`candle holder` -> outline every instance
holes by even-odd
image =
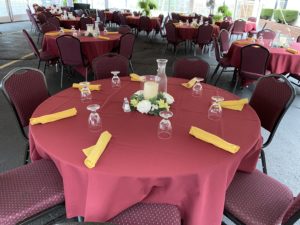
[[[149,99],[156,97],[157,97],[159,90],[159,84],[160,78],[156,76],[152,75],[146,75],[148,76],[144,76],[143,83],[143,89],[144,99],[148,100]]]

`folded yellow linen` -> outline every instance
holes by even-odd
[[[49,36],[57,36],[61,33],[58,31],[51,31],[49,32],[48,32],[44,35]]]
[[[252,41],[244,40],[239,40],[232,42],[235,44],[242,45],[246,45],[253,44],[253,42]]]
[[[72,108],[70,109],[55,113],[42,116],[34,118],[30,118],[30,124],[33,125],[39,124],[43,124],[47,123],[52,122],[66,118],[74,116],[78,113],[77,112],[76,108]]]
[[[190,129],[189,134],[201,140],[211,144],[222,149],[231,153],[235,153],[239,151],[240,147],[236,145],[230,143],[215,135],[205,131],[199,128],[192,126]]]
[[[186,83],[182,83],[182,87],[183,86],[187,88],[192,88],[197,81],[197,78],[195,77]],[[205,79],[201,78],[200,77],[200,81],[203,81]]]
[[[118,34],[120,32],[115,31],[117,32],[113,32],[109,31],[105,33],[108,34]]]
[[[95,90],[99,91],[101,88],[101,84],[91,84],[87,87],[89,87],[90,91],[94,91]],[[81,85],[77,83],[73,83],[72,87],[75,88],[81,89],[83,87]]]
[[[108,131],[103,131],[105,132],[102,132],[96,144],[96,145],[90,147],[82,150],[87,157],[86,158],[84,161],[84,163],[89,169],[94,168],[98,160],[104,151],[110,140],[112,136]]]
[[[131,81],[137,81],[140,82],[138,81],[143,81],[144,77],[143,76],[139,76],[139,75],[135,73],[131,73],[131,75],[130,73]]]
[[[298,50],[291,48],[287,48],[286,51],[293,54],[298,54],[299,53]]]
[[[224,108],[234,110],[242,111],[243,108],[245,104],[248,104],[248,99],[246,98],[245,98],[238,100],[234,100],[224,101],[220,102],[221,107]]]
[[[103,36],[99,36],[99,39],[106,40],[110,40],[110,38],[108,37]]]

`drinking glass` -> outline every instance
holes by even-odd
[[[218,103],[222,101],[224,101],[224,97],[217,95],[218,96],[213,96],[211,97],[212,101],[212,103]]]
[[[158,137],[161,139],[170,139],[172,136],[172,127],[171,123],[169,119],[170,118],[174,115],[173,114],[171,111],[164,110],[166,111],[161,111],[159,114],[163,119],[160,121],[158,129]]]
[[[222,110],[221,106],[219,102],[215,102],[209,107],[208,114],[208,118],[211,120],[217,121],[221,119],[222,117]]]
[[[113,73],[112,82],[112,86],[113,88],[117,88],[121,86],[121,81],[119,77],[118,78],[118,73],[119,75],[120,71],[111,71],[112,75]]]
[[[92,95],[90,90],[89,88],[89,84],[91,83],[87,82],[81,82],[79,83],[80,87],[81,97],[81,101],[84,103],[88,102],[92,99]]]
[[[198,77],[196,78],[194,79],[196,79],[196,83],[194,85],[192,89],[192,94],[194,97],[198,97],[201,96],[202,92],[202,88],[203,89],[201,84],[200,82],[202,79]]]
[[[102,126],[102,124],[100,116],[97,112],[98,109],[100,109],[100,105],[96,104],[92,104],[87,106],[87,110],[91,111],[90,112],[88,119],[88,124],[89,130],[93,132],[97,132],[97,131],[101,130]]]

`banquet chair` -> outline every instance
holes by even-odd
[[[159,14],[158,19],[159,17],[159,22],[158,20],[159,25],[155,27],[155,34],[156,34],[160,33],[161,35],[161,29],[164,29],[161,27],[165,24],[163,23],[164,21],[164,15],[163,14]]]
[[[178,53],[177,52],[177,45],[185,41],[179,38],[178,33],[174,24],[172,23],[174,22],[170,20],[165,26],[166,31],[166,35],[167,43],[166,49],[168,48],[169,44],[172,44],[174,49],[174,54]]]
[[[28,133],[29,120],[32,114],[39,104],[40,104],[49,97],[46,80],[44,73],[40,70],[28,67],[20,67],[12,70],[2,79],[1,84],[1,89],[8,102],[9,102],[16,116],[20,130],[24,139],[26,143],[26,152],[25,156],[24,163],[28,163],[29,151],[28,153],[29,148]]]
[[[63,208],[64,198],[63,184],[62,179],[54,163],[50,160],[42,159],[3,173],[0,173],[0,187],[1,191],[0,198],[0,224],[4,225],[27,224],[32,224],[33,221],[59,208]]]
[[[229,21],[222,21],[220,25],[220,30],[226,29],[225,30],[229,31],[231,24]]]
[[[270,29],[264,29],[262,30],[257,33],[257,37],[260,37],[258,36],[262,35],[263,39],[267,39],[274,40],[276,36],[276,32],[275,32]]]
[[[118,25],[120,25],[119,11],[114,11],[112,17],[112,23],[115,23],[116,27]]]
[[[92,18],[88,17],[81,17],[80,20],[79,24],[80,23],[79,29],[80,28],[82,30],[87,30],[87,26],[85,25],[89,24],[93,24],[93,22]]]
[[[180,18],[179,14],[174,12],[172,12],[171,15],[172,20],[175,22],[179,22]]]
[[[196,56],[196,52],[197,50],[196,45],[200,46],[199,47],[202,51],[203,53],[204,46],[210,46],[212,40],[213,32],[213,26],[206,23],[199,26],[196,40],[193,41],[194,45],[194,56]],[[210,53],[210,47],[209,49],[209,55]]]
[[[123,34],[120,38],[119,54],[123,56],[128,59],[130,68],[132,72],[134,72],[132,62],[131,60],[133,52],[135,39],[135,35],[131,33],[126,33],[128,34]]]
[[[300,215],[300,194],[294,198],[291,190],[285,185],[265,174],[255,169],[252,173],[237,172],[226,193],[224,215],[230,219],[234,224],[243,225],[275,225],[279,224],[286,225],[291,225],[299,221]]]
[[[46,23],[47,19],[46,15],[44,15],[46,14],[42,12],[42,13],[37,14],[37,16],[36,16],[38,20],[41,25],[45,23]]]
[[[288,80],[284,76],[280,75],[266,75],[258,80],[257,84],[249,103],[256,112],[261,121],[261,125],[269,134],[263,144],[261,152],[261,157],[263,172],[267,174],[267,169],[265,156],[264,149],[269,146],[280,123],[283,117],[295,98],[295,90]]]
[[[124,34],[131,33],[131,29],[130,26],[126,25],[120,25],[118,29],[118,31],[120,34]]]
[[[140,18],[140,22],[138,28],[138,32],[140,32],[145,31],[147,35],[148,36],[152,31],[151,23],[151,19],[147,16],[141,16]]]
[[[33,26],[33,21],[34,19],[31,11],[28,7],[28,9],[26,9],[26,12],[28,16],[29,20],[31,23],[31,29],[30,30],[32,31],[34,24]]]
[[[249,17],[247,20],[251,22],[257,23],[255,22],[257,22],[257,18],[255,17]]]
[[[230,38],[233,35],[237,35],[237,39],[240,35],[242,39],[243,37],[246,24],[246,21],[240,19],[235,21],[234,20],[233,27],[231,33],[231,34]]]
[[[100,31],[104,31],[105,29],[105,23],[101,21],[98,23],[98,27]]]
[[[119,25],[126,25],[127,24],[126,21],[125,16],[120,12],[118,12],[119,21]]]
[[[247,86],[247,85],[254,81],[263,76],[265,76],[268,62],[270,54],[268,49],[258,44],[251,44],[245,46],[241,48],[241,55],[240,64],[234,86],[233,92],[235,92],[240,81],[242,86]]]
[[[59,28],[57,28],[54,24],[47,22],[41,26],[41,32],[44,34],[48,32],[55,31],[59,30]]]
[[[47,22],[53,24],[57,29],[58,31],[60,28],[60,22],[58,18],[56,17],[51,17],[47,19]]]
[[[181,58],[176,60],[173,64],[173,76],[176,77],[187,79],[191,79],[195,77],[199,77],[204,79],[204,82],[206,82],[208,74],[209,74],[210,68],[209,64],[205,61],[199,58]]]
[[[87,82],[89,67],[88,61],[83,57],[81,46],[79,39],[71,35],[62,35],[58,37],[57,36],[56,41],[59,51],[60,58],[61,64],[61,89],[63,85],[63,82],[64,66],[70,66],[74,68],[82,75],[84,76]],[[83,70],[81,69],[84,69],[84,73],[83,75]]]
[[[97,15],[100,19],[101,22],[105,24],[106,22],[106,17],[104,11],[105,10],[97,10]]]
[[[38,65],[38,70],[40,67],[41,62],[44,62],[44,70],[43,68],[44,74],[46,71],[46,67],[49,67],[49,65],[56,64],[58,61],[58,57],[55,56],[50,53],[51,52],[45,51],[39,51],[32,39],[31,37],[25,29],[23,29],[22,32],[26,39],[34,54],[39,60]],[[43,27],[45,25],[44,23]],[[47,24],[46,26],[48,26]]]
[[[94,79],[96,80],[100,79],[111,78],[112,76],[111,71],[119,71],[121,72],[117,75],[121,77],[129,75],[128,70],[128,59],[121,55],[113,53],[109,53],[104,55],[99,56],[93,60],[92,64],[92,68],[94,73]]]
[[[219,34],[218,39],[218,40],[220,43],[220,50],[222,55],[227,53],[230,47],[230,35],[228,31],[229,30],[223,29],[222,29]]]

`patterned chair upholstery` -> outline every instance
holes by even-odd
[[[64,196],[62,179],[53,162],[49,160],[40,160],[0,174],[0,225],[14,225],[31,217],[37,214],[64,202]]]

